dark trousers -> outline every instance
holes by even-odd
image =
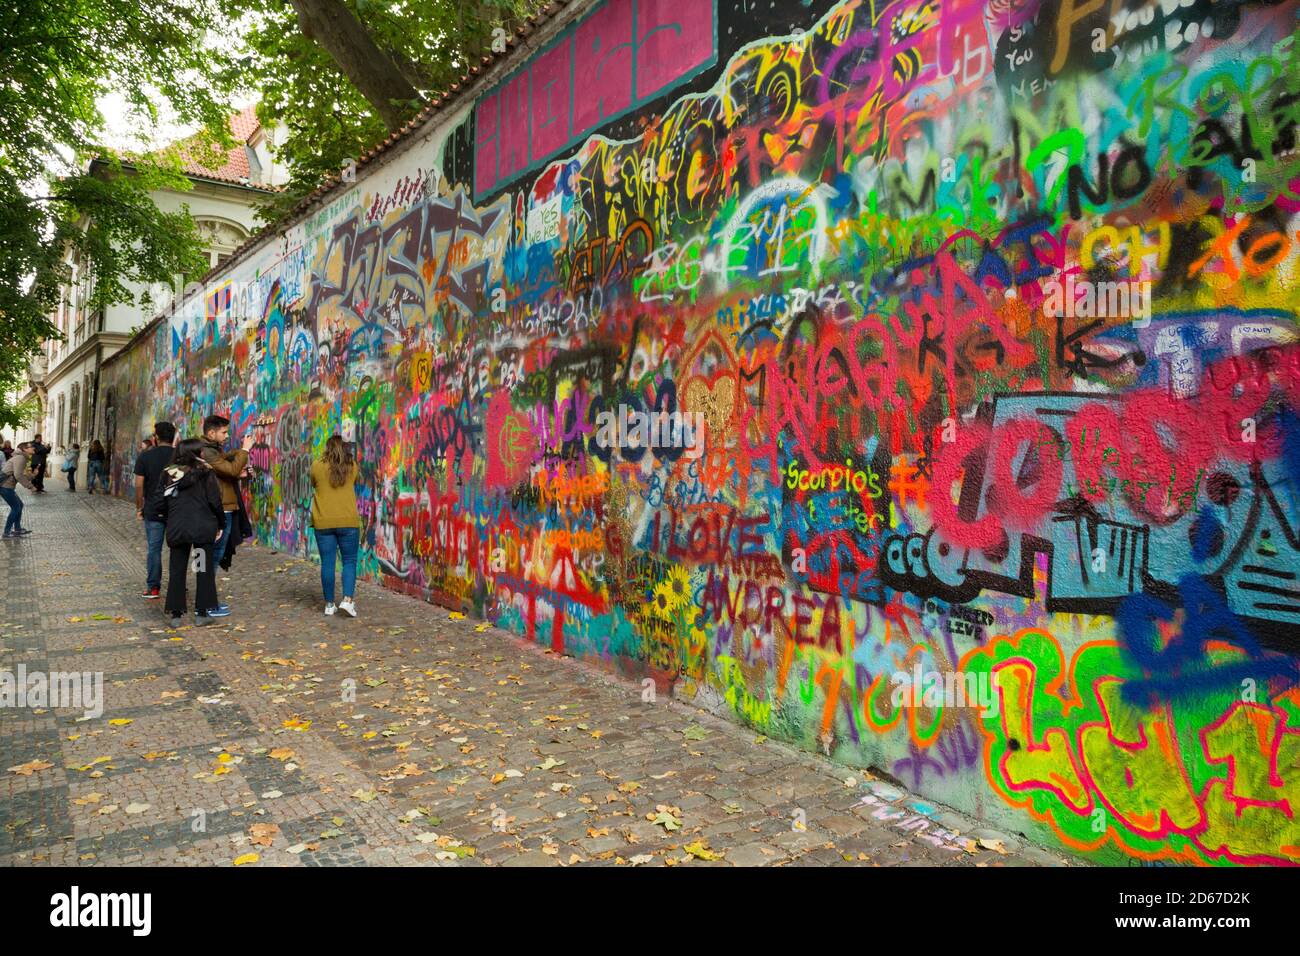
[[[75,481],[77,472],[75,468],[65,472],[67,478],[69,490],[76,492]]]
[[[165,609],[176,618],[185,614],[187,603],[186,580],[189,569],[191,545],[169,546],[169,575]],[[205,570],[196,574],[196,593],[195,608],[205,610],[218,607],[215,572],[216,564],[213,558],[213,544],[193,547],[202,548]]]
[[[43,463],[33,470],[32,478],[32,482],[37,492],[44,492],[44,478],[46,469],[46,465]]]

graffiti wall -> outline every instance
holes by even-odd
[[[367,577],[679,696],[854,767],[871,767],[993,824],[1112,863],[1300,864],[1300,342],[1297,338],[1300,260],[1300,5],[1294,0],[846,0],[842,2],[607,0],[590,6],[444,120],[430,141],[365,174],[233,267],[108,366],[117,422],[115,476],[126,489],[134,434],[167,417],[191,431],[214,409],[256,434],[247,500],[262,543],[311,554],[309,464],[335,430],[356,436]]]

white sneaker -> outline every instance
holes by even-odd
[[[335,615],[336,609],[336,605],[333,603],[327,603],[324,612],[326,616],[331,616]]]
[[[339,605],[339,609],[345,612],[350,616],[355,618],[357,614],[356,608],[352,598],[345,598]]]

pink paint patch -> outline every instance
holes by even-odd
[[[497,391],[489,404],[484,438],[487,446],[487,460],[485,482],[488,487],[510,487],[523,479],[537,454],[537,443],[525,416],[513,411],[507,392]]]

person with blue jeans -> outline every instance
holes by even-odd
[[[30,490],[36,491],[34,483],[27,473],[28,456],[32,454],[34,442],[23,442],[18,445],[13,455],[0,466],[0,496],[8,505],[10,510],[3,531],[3,538],[19,537],[32,533],[20,525],[24,506],[16,490],[19,483]]]
[[[102,485],[102,493],[109,494],[107,471],[107,454],[101,442],[97,439],[92,442],[88,454],[88,493],[93,494],[98,482]]]
[[[334,434],[327,442],[324,456],[312,464],[310,473],[313,489],[312,520],[321,560],[321,581],[325,602],[324,615],[333,616],[339,609],[353,618],[357,616],[354,597],[357,569],[361,524],[356,504],[355,486],[358,470],[356,461],[340,435]],[[335,606],[335,569],[341,552],[343,600]]]
[[[142,596],[147,599],[159,599],[161,595],[162,567],[162,552],[165,529],[165,515],[160,498],[161,480],[166,469],[173,461],[176,430],[172,422],[160,421],[155,424],[156,443],[137,456],[135,467],[135,493],[138,518],[143,521],[147,544],[146,583]]]

